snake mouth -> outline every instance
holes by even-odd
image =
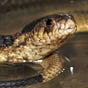
[[[63,18],[58,22],[56,22],[57,27],[59,32],[59,34],[63,35],[61,36],[65,35],[65,36],[70,34],[70,35],[74,34],[77,29],[77,26],[75,21],[72,15],[67,14],[61,17]]]

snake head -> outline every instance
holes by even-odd
[[[40,37],[38,38],[44,39],[48,42],[49,41],[64,41],[64,40],[69,38],[69,36],[75,33],[77,28],[76,23],[72,15],[66,14],[59,14],[61,15],[56,14],[55,15],[51,15],[46,17],[44,17],[39,20],[38,21],[36,25],[34,27],[34,31],[33,29],[34,34],[37,34],[37,38]]]
[[[68,14],[62,15],[64,14],[58,15],[59,14],[55,15],[57,14],[50,16],[44,18],[42,22],[42,23],[41,27],[42,26],[46,27],[44,29],[46,30],[44,31],[48,33],[50,32],[54,33],[57,32],[56,35],[58,32],[59,37],[61,35],[66,35],[75,33],[76,29],[77,28],[76,23],[72,15]],[[39,23],[41,24],[41,22]],[[60,34],[60,35],[59,36],[59,34]]]
[[[36,31],[38,35],[39,33],[39,35],[43,33],[44,34],[45,33],[49,34],[50,32],[52,34],[53,32],[53,35],[60,37],[61,35],[61,37],[66,35],[70,35],[74,34],[77,28],[77,26],[73,16],[69,14],[53,14],[55,15],[51,15],[44,17],[43,17],[34,21],[27,25],[26,25],[22,31],[22,33],[27,33],[32,31],[32,32],[36,33]]]
[[[63,45],[61,44],[72,35],[75,33],[76,29],[76,24],[74,19],[73,16],[72,16],[68,14],[59,14],[61,15],[55,14],[56,15],[52,15],[41,18],[37,20],[36,20],[30,24],[25,27],[22,32],[23,33],[27,33],[26,37],[27,35],[29,39],[27,41],[28,48],[29,46],[32,51],[29,52],[32,52],[30,56],[32,55],[32,59],[35,60],[35,59],[37,60],[43,58],[48,55],[49,55],[54,51],[60,47],[60,45]]]

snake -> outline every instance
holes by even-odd
[[[0,47],[0,63],[23,63],[30,62],[40,64],[44,69],[42,73],[41,71],[41,75],[43,79],[42,82],[46,82],[52,79],[57,76],[57,75],[61,73],[63,66],[64,61],[63,60],[57,53],[54,53],[66,40],[76,32],[77,28],[77,26],[73,16],[69,14],[55,14],[51,15],[48,16],[44,17],[43,17],[29,24],[20,32],[13,35],[9,35],[5,36],[4,35],[0,36],[3,37],[2,43]],[[40,63],[37,61],[41,60],[41,62]]]
[[[19,85],[25,84],[25,81],[28,82],[29,82],[29,80],[35,84],[36,82],[36,80],[42,82],[46,82],[54,78],[61,73],[61,72],[63,68],[63,64],[64,62],[62,57],[56,53],[52,53],[56,51],[56,49],[60,47],[69,37],[75,33],[76,29],[76,24],[73,17],[71,15],[67,14],[63,15],[65,14],[59,15],[54,14],[51,16],[44,17],[41,19],[39,19],[31,25],[32,24],[26,25],[28,26],[24,28],[21,33],[18,33],[14,35],[4,36],[0,36],[4,38],[4,43],[3,43],[0,45],[1,47],[0,51],[1,55],[0,60],[1,63],[20,63],[31,62],[39,64],[44,68],[43,73],[42,71],[41,76],[35,77],[31,79],[26,80],[13,81],[1,82],[2,86],[6,87],[11,86],[8,88],[17,87]],[[1,12],[7,13],[10,11],[16,10],[20,8],[20,10],[30,7],[30,1],[28,0],[19,1],[19,0],[4,0],[0,2],[1,4],[1,8],[2,8]],[[79,5],[79,3],[77,7],[74,7],[74,10],[71,6],[71,9],[73,13],[74,16],[75,14],[75,19],[77,23],[78,27],[78,33],[80,30],[83,31],[87,29],[88,29],[88,26],[86,25],[87,21],[86,18],[88,13],[87,13],[88,11],[84,11],[87,9],[83,7],[83,9],[81,6],[83,6],[82,1],[80,1],[81,5],[80,3],[81,10],[84,10],[82,11],[81,12],[79,8],[77,8]],[[28,47],[31,49],[29,54],[29,51],[28,54],[29,55],[31,56],[26,56],[26,59],[25,57],[20,55],[17,53],[14,52],[17,51],[17,52],[21,49],[23,51],[28,49]],[[69,30],[64,30],[63,26],[66,26],[66,22],[67,24],[71,23],[75,23],[74,26],[73,31]],[[53,36],[52,37],[54,31],[54,33],[57,30],[53,31],[54,27],[59,23],[61,24],[60,27],[63,28],[58,30],[62,30],[58,32],[58,31],[55,33],[60,33]],[[50,7],[48,12],[50,12],[50,10],[54,12],[56,10]],[[40,39],[41,40],[45,41],[45,43],[43,42],[42,44],[45,46],[40,47],[41,45]],[[31,44],[29,43],[30,41],[32,45],[25,47],[26,44]],[[9,51],[10,55],[12,54],[12,56],[7,56]],[[43,36],[38,36],[41,35],[42,31],[43,31]],[[20,53],[20,54],[24,55],[24,52]],[[31,1],[31,4],[36,3]],[[47,21],[48,25],[46,26],[45,26]],[[41,26],[43,26],[43,28],[41,31]],[[39,78],[44,78],[41,80],[39,80]],[[64,8],[64,13],[66,9],[67,8]],[[59,19],[59,22],[57,21],[58,22],[55,21]],[[35,33],[41,33],[39,35],[37,34]],[[69,19],[71,22],[68,23]],[[86,2],[84,6],[88,5],[86,4]],[[38,8],[39,6],[41,4],[38,4]],[[11,7],[9,8],[4,8],[6,7]],[[49,40],[49,44],[47,44],[47,43]],[[39,60],[43,62],[38,62]],[[52,39],[55,38],[55,41]],[[58,4],[58,8],[59,10],[59,6]],[[39,12],[34,11],[37,13]],[[47,31],[46,29],[50,29],[48,30]],[[51,40],[53,41],[50,42],[50,40]],[[40,45],[35,45],[37,44],[39,44]],[[49,51],[45,51],[48,50],[49,48]],[[37,55],[35,55],[36,53],[37,52]],[[44,8],[44,7],[45,6],[41,7]],[[37,6],[36,9],[38,9]],[[52,24],[56,23],[55,24],[55,25]],[[63,35],[61,35],[62,32]],[[35,38],[33,37],[34,35],[35,37]],[[10,40],[8,39],[9,37],[10,39]],[[42,1],[37,1],[40,2]],[[42,11],[44,14],[43,10]],[[85,19],[85,24],[84,22]],[[36,28],[37,30],[34,29]],[[61,36],[60,38],[58,37]],[[61,11],[60,9],[59,11]],[[49,24],[48,22],[49,20]],[[64,22],[65,20],[65,24]],[[45,30],[43,30],[44,28]],[[39,37],[39,41],[38,39]],[[1,40],[3,41],[3,39]],[[35,47],[33,46],[37,46]],[[36,49],[34,48],[38,48]],[[36,51],[34,50],[38,50]],[[32,6],[31,7],[32,9]],[[49,25],[50,24],[52,25]],[[81,30],[82,29],[84,30]],[[52,34],[49,34],[50,33]],[[16,55],[13,55],[14,54]],[[32,56],[33,55],[35,56]]]

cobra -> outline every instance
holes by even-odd
[[[66,14],[56,14],[48,16],[47,16],[37,20],[38,21],[33,22],[33,24],[29,24],[28,26],[24,28],[24,30],[17,35],[11,35],[13,39],[13,42],[10,44],[5,45],[5,46],[0,48],[0,63],[24,63],[29,62],[38,63],[38,60],[42,60],[43,61],[39,63],[44,69],[42,73],[41,74],[43,77],[43,82],[45,82],[52,79],[60,73],[62,69],[63,65],[63,61],[59,55],[57,54],[53,54],[53,52],[57,49],[72,35],[76,32],[77,26],[74,19],[72,15]]]

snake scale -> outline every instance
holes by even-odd
[[[27,28],[24,28],[22,32],[15,35],[13,35],[5,36],[6,39],[7,37],[7,42],[6,40],[4,44],[5,45],[1,44],[0,55],[0,62],[3,63],[10,63],[8,62],[15,63],[32,62],[37,63],[43,66],[44,70],[41,74],[43,78],[43,80],[41,81],[45,82],[52,79],[60,73],[63,67],[63,65],[62,63],[64,62],[58,54],[52,54],[52,52],[53,52],[62,45],[62,43],[72,35],[75,33],[76,29],[76,25],[74,19],[71,15],[67,14],[54,14],[56,15],[52,15],[39,19],[35,22],[33,22],[33,25],[29,24]],[[7,4],[7,6],[11,4],[14,2],[12,2],[9,4],[8,3],[9,1],[7,0],[7,2],[3,2],[3,4],[1,5]],[[9,39],[8,38],[11,37],[11,43],[8,43]],[[41,63],[36,62],[39,60],[43,60],[42,61]],[[25,50],[29,50],[27,51],[25,53]],[[8,84],[7,85],[5,84],[4,86],[7,86]],[[26,2],[28,0],[24,1]],[[22,4],[21,2],[22,6],[24,3]],[[8,85],[11,86],[11,85],[12,84]],[[16,4],[19,2],[15,3]],[[23,52],[20,51],[22,50]],[[16,0],[12,0],[14,1]],[[19,8],[18,6],[17,8]],[[8,53],[9,51],[9,55]],[[27,52],[29,53],[26,53]]]
[[[60,73],[62,69],[63,65],[63,60],[59,56],[58,54],[52,54],[57,48],[61,46],[64,41],[64,40],[68,39],[71,35],[75,33],[76,29],[76,24],[73,17],[71,15],[67,14],[55,14],[48,16],[37,20],[32,26],[30,23],[29,27],[25,28],[24,29],[21,33],[16,34],[12,36],[10,35],[6,36],[6,40],[4,39],[3,41],[6,43],[0,44],[2,45],[0,50],[0,63],[19,63],[30,62],[39,63],[36,61],[40,60],[44,60],[40,63],[44,69],[42,73],[41,74],[43,78],[43,82],[45,82],[51,79],[52,79]],[[11,37],[13,41],[10,43],[12,44],[8,43],[10,39],[8,38]],[[50,55],[51,53],[52,55]],[[3,45],[4,44],[4,47]]]

